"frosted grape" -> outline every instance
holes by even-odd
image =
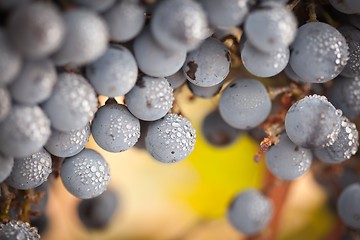
[[[6,224],[0,223],[0,239],[3,240],[12,240],[16,239],[29,240],[40,240],[40,236],[36,228],[30,226],[29,223],[20,221],[11,220],[11,221]]]
[[[148,132],[145,138],[146,149],[157,161],[168,164],[180,162],[189,156],[194,149],[196,138],[195,130],[190,122],[185,118],[179,115],[175,114],[167,114],[165,117],[152,123],[149,127]]]
[[[10,174],[12,170],[14,163],[14,158],[12,157],[6,156],[0,153],[0,183],[4,181]]]
[[[271,108],[271,101],[264,85],[257,80],[251,79],[237,79],[239,80],[232,81],[222,92],[219,102],[219,107],[220,113],[224,120],[231,126],[238,129],[250,129],[255,127],[262,123],[269,115]]]
[[[235,228],[241,232],[246,235],[253,235],[260,232],[265,229],[269,222],[272,216],[273,210],[272,204],[269,199],[262,194],[256,189],[250,188],[241,191],[237,195],[232,201],[227,211],[227,216],[230,222]]]
[[[83,149],[81,152],[74,156],[65,159],[61,168],[60,173],[61,178],[64,185],[69,192],[73,195],[79,198],[84,199],[92,198],[98,196],[105,191],[110,181],[110,170],[108,165],[104,158],[97,152],[93,150],[87,149]]]
[[[135,145],[139,138],[140,134],[140,125],[139,120],[130,113],[126,106],[120,104],[114,103],[103,105],[97,112],[92,122],[91,130],[95,141],[101,148],[110,152],[120,152],[125,151]]]
[[[37,106],[17,105],[13,105],[11,111],[6,119],[0,123],[0,152],[1,152],[9,156],[20,157],[26,157],[40,150],[46,142],[51,133],[50,126],[50,121],[41,108]]]
[[[357,0],[344,0],[338,1],[340,0],[329,0],[329,3],[337,10],[343,13],[350,14],[360,13],[360,2]]]
[[[207,87],[201,87],[191,83],[191,82],[188,81],[187,84],[188,87],[193,94],[198,97],[208,99],[206,98],[211,98],[217,95],[220,91],[224,83],[225,82],[221,82],[213,86]]]
[[[137,64],[134,57],[129,50],[124,47],[120,46],[114,46],[105,51],[107,52],[94,62],[90,64],[86,67],[86,75],[91,84],[93,85],[97,93],[105,96],[112,97],[120,96],[124,95],[131,90],[135,83],[137,78],[138,72]]]
[[[266,154],[266,163],[268,168],[272,174],[281,179],[286,180],[292,180],[298,178],[306,173],[310,168],[312,161],[313,156],[311,150],[300,147],[294,144],[288,137],[285,132],[279,136],[280,141],[277,145],[272,146]]]
[[[42,105],[44,110],[51,120],[52,127],[53,127],[61,131],[68,131],[82,128],[91,120],[97,108],[98,102],[95,91],[85,78],[80,75],[72,73],[63,73],[58,76],[58,82],[51,97]]]
[[[34,153],[27,157],[21,158],[14,158],[14,165],[12,171],[10,175],[6,181],[7,184],[14,188],[23,190],[30,189],[37,187],[46,181],[47,181],[49,175],[52,171],[52,162],[51,155],[45,150],[43,149],[38,152]]]
[[[132,90],[125,96],[125,100],[128,108],[131,113],[136,117],[142,120],[149,121],[153,121],[161,118],[165,116],[171,108],[174,100],[173,94],[173,90],[170,86],[168,82],[165,78],[155,78],[147,76],[139,76],[136,84]]]
[[[221,82],[225,79],[229,72],[231,61],[230,54],[225,45],[218,40],[212,38],[208,38],[196,49],[190,52],[189,52],[183,67],[183,70],[188,80],[192,83],[198,86],[203,87],[208,87],[213,86]]]
[[[52,129],[50,138],[48,140],[45,146],[44,146],[47,151],[53,155],[60,157],[69,157],[74,155],[80,152],[84,148],[88,141],[90,136],[90,124],[88,123],[82,128],[77,130],[67,131],[63,132],[55,129]]]
[[[360,30],[356,29],[355,27],[349,26],[343,26],[338,29],[340,33],[344,36],[347,42],[349,49],[349,58],[346,65],[343,70],[340,74],[343,76],[348,77],[355,77],[360,75]]]
[[[360,229],[360,208],[359,204],[360,200],[360,185],[359,183],[355,183],[345,188],[341,194],[338,200],[337,205],[338,213],[340,217],[344,222],[347,226],[352,227],[350,228]]]
[[[178,88],[184,84],[187,80],[187,78],[181,68],[179,71],[172,75],[166,77],[171,87],[174,89]]]
[[[96,0],[71,0],[72,2],[88,8],[95,11],[102,12],[103,12],[110,8],[117,1],[115,0],[100,0],[102,1]]]
[[[0,122],[1,122],[7,117],[11,110],[12,103],[11,102],[11,97],[9,91],[6,89],[8,88],[0,87],[0,97],[1,101],[0,102]]]

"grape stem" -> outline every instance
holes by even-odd
[[[5,183],[1,183],[1,188],[3,195],[1,199],[0,206],[2,211],[1,212],[0,218],[1,222],[6,222],[10,220],[9,213],[10,208],[12,199],[16,198],[15,197],[15,195],[9,191],[8,185]]]
[[[312,3],[310,3],[308,7],[309,11],[309,20],[306,22],[318,22],[317,18],[316,9],[316,5],[313,1]]]

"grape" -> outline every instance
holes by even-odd
[[[138,79],[136,84],[132,90],[125,96],[125,100],[128,108],[131,113],[136,117],[142,120],[148,121],[152,121],[157,120],[165,116],[167,112],[171,109],[174,98],[173,95],[173,90],[170,86],[168,82],[165,78],[155,78],[147,76],[140,76]]]
[[[236,197],[232,201],[229,207],[227,212],[227,216],[230,222],[236,229],[240,231],[246,235],[253,235],[263,230],[268,224],[272,216],[273,210],[272,202],[266,197],[256,189],[248,188],[238,193]]]
[[[11,173],[9,177],[7,178],[6,183],[10,186],[17,189],[23,190],[35,188],[43,183],[47,180],[49,175],[52,171],[52,162],[51,155],[43,149],[31,155],[23,158],[14,158],[14,165]]]
[[[138,140],[134,146],[135,148],[140,149],[146,149],[145,142],[145,138],[147,134],[149,125],[153,122],[149,121],[147,121],[139,120],[140,124],[140,136]]]
[[[25,4],[31,1],[32,0],[1,0],[0,3],[0,9],[9,10],[9,9],[13,9],[17,8],[23,4]]]
[[[179,71],[172,75],[166,77],[169,83],[171,88],[175,89],[178,88],[184,84],[187,80],[187,78],[181,68]]]
[[[209,143],[215,146],[222,147],[227,146],[234,142],[237,138],[239,135],[239,130],[236,129],[228,125],[222,118],[218,110],[215,110],[207,115],[203,121],[202,126],[202,131],[205,138]]]
[[[329,91],[328,96],[331,103],[337,108],[341,109],[344,115],[350,119],[356,119],[360,118],[360,98],[359,94],[360,88],[360,77],[351,78],[347,78],[339,76],[333,82],[333,84]]]
[[[138,35],[134,42],[133,49],[134,47],[134,54],[138,64],[139,69],[146,74],[155,77],[162,77],[169,76],[177,72],[183,65],[185,61],[186,57],[186,52],[182,50],[178,51],[170,51],[159,46],[155,41],[151,35],[150,31],[147,27],[142,33]]]
[[[7,117],[11,110],[12,103],[11,102],[11,97],[9,91],[6,89],[8,88],[0,87],[0,97],[1,101],[0,102],[0,122],[1,122]]]
[[[262,123],[269,115],[271,108],[271,101],[263,84],[257,80],[251,79],[237,79],[239,80],[232,81],[222,92],[219,102],[219,107],[220,113],[226,123],[235,128],[240,129],[250,129],[255,127]]]
[[[81,221],[88,229],[100,229],[104,228],[108,225],[115,213],[117,209],[118,205],[118,198],[116,195],[116,193],[110,190],[107,190],[99,196],[91,199],[85,199],[80,202],[78,206],[78,214]]]
[[[105,191],[110,181],[110,170],[108,165],[104,158],[97,152],[93,150],[89,149],[83,149],[81,152],[74,156],[65,159],[61,168],[60,173],[62,181],[66,189],[73,195],[79,198],[84,199],[92,198],[98,196]]]
[[[20,103],[32,105],[42,102],[48,98],[49,98],[55,86],[57,79],[57,75],[54,64],[50,60],[46,59],[42,59],[40,60],[29,60],[25,61],[22,69],[20,73],[17,77],[12,83],[9,88],[12,98],[16,101]]]
[[[13,157],[9,157],[4,155],[0,153],[0,183],[4,181],[10,174],[12,170],[14,163],[14,159]]]
[[[244,46],[241,52],[241,56],[242,62],[247,70],[254,75],[260,77],[270,77],[275,75],[281,72],[285,68],[288,63],[290,54],[288,48],[280,48],[270,53],[265,53],[258,50],[254,47],[247,41]]]
[[[360,2],[357,0],[344,0],[338,1],[340,0],[329,0],[329,3],[337,10],[343,13],[350,14],[360,13]]]
[[[338,29],[340,33],[344,36],[347,42],[349,49],[349,58],[346,65],[343,70],[340,74],[343,76],[348,77],[355,77],[360,75],[360,63],[359,65],[360,59],[360,30],[356,29],[355,27],[349,26],[343,26]]]
[[[316,22],[310,22],[300,27],[295,40],[292,45],[292,50],[290,58],[290,64],[295,73],[304,80],[314,83],[326,82],[336,77],[344,68],[348,59],[348,47],[345,38],[334,28],[326,23]]]
[[[110,8],[114,4],[116,0],[100,0],[102,1],[96,0],[70,0],[74,3],[91,9],[92,10],[100,12],[102,12]]]
[[[318,148],[331,145],[334,143],[340,130],[341,118],[341,111],[335,109],[335,108],[325,97],[314,94],[315,95],[308,96],[298,101],[291,106],[286,115],[285,122],[285,128],[288,136],[292,142],[299,146],[306,148]]]
[[[358,29],[360,29],[360,15],[358,14],[354,14],[350,15],[347,15],[348,17],[349,22]]]
[[[15,10],[8,20],[8,32],[13,44],[21,53],[30,58],[41,58],[53,53],[60,47],[65,36],[65,28],[63,20],[56,6],[48,2],[32,2],[15,9]]]
[[[360,229],[360,208],[359,204],[360,200],[360,184],[358,183],[354,183],[346,188],[341,194],[338,200],[337,206],[338,208],[338,213],[340,217],[344,222],[347,226],[352,227],[350,228]]]
[[[272,146],[266,154],[266,163],[268,168],[272,174],[281,179],[286,180],[293,180],[305,174],[310,168],[312,161],[313,156],[311,150],[300,147],[294,144],[288,137],[285,132],[279,136],[280,142],[274,146]]]
[[[152,123],[149,127],[148,132],[145,138],[146,149],[157,161],[168,164],[180,162],[189,156],[194,149],[196,138],[196,132],[191,123],[185,118],[179,115],[175,114],[167,114],[165,117]]]
[[[295,82],[300,83],[305,83],[309,82],[308,80],[304,80],[295,73],[290,64],[287,64],[287,65],[284,70],[285,73],[289,78]],[[315,83],[311,85],[312,87]]]
[[[226,77],[228,75],[231,62],[230,54],[225,45],[220,42],[220,41],[213,38],[208,38],[196,49],[189,53],[183,66],[183,70],[188,80],[192,83],[201,87],[208,87],[213,86],[223,81]]]
[[[7,38],[7,36],[2,28],[0,26],[0,53],[1,51],[0,58],[0,85],[4,85],[9,83],[14,80],[14,79],[21,69],[22,61],[20,54],[10,45],[10,41]]]
[[[38,233],[36,228],[30,226],[29,223],[20,221],[16,221],[12,220],[6,224],[0,223],[0,239],[3,240],[12,240],[16,239],[29,240],[40,240],[40,236]]]
[[[42,110],[37,106],[13,105],[11,111],[6,119],[0,123],[0,151],[6,155],[17,157],[26,157],[40,150],[46,142],[51,133],[49,120]]]
[[[228,29],[236,26],[241,24],[244,20],[249,11],[248,6],[248,0],[200,0],[202,5],[207,14],[208,18],[210,24],[217,28]]]
[[[267,4],[262,8],[252,11],[246,19],[244,26],[244,30],[247,38],[249,42],[259,50],[265,52],[269,53],[282,49],[287,48],[294,40],[296,35],[297,27],[297,22],[295,17],[293,13],[282,4]]]
[[[50,138],[48,140],[45,146],[44,146],[47,151],[53,155],[60,157],[69,157],[77,154],[84,148],[88,141],[90,136],[90,125],[89,123],[82,128],[77,130],[67,131],[66,132],[55,130],[57,129],[52,129]]]
[[[30,223],[33,227],[37,228],[40,235],[44,234],[48,228],[49,223],[49,220],[46,214],[44,213],[43,213],[39,216],[30,216]]]
[[[124,105],[114,103],[112,104],[107,104],[103,106],[97,111],[93,120],[91,128],[92,134],[96,143],[103,149],[110,152],[120,152],[125,151],[134,146],[138,139],[140,135],[140,124],[138,119],[134,117]]]
[[[138,0],[124,0],[119,2],[114,6],[106,12],[104,14],[104,18],[109,28],[110,38],[114,41],[124,42],[132,39],[139,34],[143,27],[145,23],[146,18],[145,13],[145,8],[140,4]]]
[[[341,115],[341,125],[339,134],[335,141],[332,145],[319,149],[315,149],[315,154],[318,159],[326,163],[333,164],[341,162],[349,158],[357,152],[359,143],[358,140],[358,132],[355,124],[351,122],[345,117]]]
[[[67,34],[61,47],[53,56],[53,59],[56,65],[67,65],[65,64],[82,65],[94,61],[104,53],[107,48],[109,35],[107,27],[103,19],[93,11],[85,9],[78,8],[69,11],[64,14],[64,19],[67,30]]]
[[[91,120],[97,108],[98,102],[95,91],[89,83],[80,75],[72,73],[63,73],[58,76],[58,82],[51,96],[42,106],[44,110],[51,120],[52,127],[53,127],[61,131],[69,131],[82,128]]]
[[[153,13],[150,25],[152,34],[159,44],[168,49],[178,51],[189,51],[194,49],[199,46],[204,39],[208,36],[207,17],[205,12],[199,3],[189,0],[167,0],[159,3]]]
[[[86,67],[86,75],[88,79],[98,93],[105,96],[112,97],[121,96],[125,94],[130,91],[135,84],[137,78],[138,72],[137,64],[134,57],[129,50],[124,47],[120,46],[113,46],[106,51],[104,55]]]
[[[211,98],[218,94],[220,91],[224,83],[223,81],[213,86],[207,87],[201,87],[191,83],[191,82],[188,81],[187,84],[188,87],[195,96],[202,98]]]

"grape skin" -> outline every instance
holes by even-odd
[[[120,46],[114,46],[108,49],[99,59],[86,66],[86,75],[91,84],[93,85],[97,93],[105,96],[112,97],[120,96],[124,95],[130,91],[135,84],[138,74],[138,69],[136,61],[132,54],[127,48]]]
[[[91,128],[92,134],[96,143],[103,149],[110,152],[121,152],[125,151],[134,146],[138,139],[140,135],[140,125],[139,120],[130,113],[126,106],[116,103],[111,104],[107,104],[101,107],[96,113],[94,118],[92,122]]]
[[[110,181],[110,170],[108,165],[105,159],[97,152],[93,150],[89,149],[83,149],[81,152],[74,156],[69,158],[66,158],[60,170],[60,175],[63,183],[66,189],[73,195],[81,199],[87,199],[92,198],[98,196],[105,191]]]
[[[360,59],[360,30],[356,29],[355,27],[349,26],[343,26],[338,29],[340,33],[344,36],[348,44],[349,50],[349,58],[346,65],[340,74],[341,75],[347,77],[355,77],[360,75],[360,63],[359,65]]]
[[[360,185],[359,183],[355,183],[345,188],[341,194],[339,198],[337,203],[338,213],[340,217],[344,222],[347,226],[352,227],[350,228],[360,229],[360,209],[359,205],[360,199]]]
[[[183,67],[183,70],[188,80],[195,85],[202,87],[210,87],[218,84],[223,81],[226,77],[228,75],[231,63],[231,58],[229,52],[224,44],[218,40],[213,38],[208,38],[196,49],[190,52],[189,52]]]
[[[9,157],[4,155],[0,153],[0,183],[1,183],[10,175],[13,168],[14,163],[14,159],[13,157]]]
[[[5,224],[1,223],[0,224],[0,239],[3,240],[26,239],[24,240],[40,240],[40,236],[36,228],[30,226],[29,223],[20,221],[11,220],[11,221]]]
[[[187,80],[187,78],[181,68],[179,71],[172,75],[166,77],[171,87],[175,90],[177,88],[181,87]]]
[[[271,101],[263,84],[257,80],[251,79],[239,79],[231,82],[222,92],[219,102],[219,107],[220,113],[224,120],[231,126],[238,129],[250,129],[255,127],[262,123],[269,115],[271,108]]]
[[[286,180],[293,180],[298,178],[305,174],[310,168],[312,161],[313,156],[311,150],[300,147],[294,144],[288,137],[286,133],[282,133],[279,138],[280,142],[276,145],[272,146],[266,154],[266,163],[268,168],[272,174],[281,179]]]
[[[260,232],[267,226],[271,218],[273,212],[273,208],[272,204],[269,199],[260,193],[257,189],[250,188],[242,191],[238,193],[236,197],[232,201],[227,212],[227,216],[230,222],[235,228],[243,233],[248,236],[250,236]]]
[[[341,112],[337,111],[331,103],[327,101],[326,97],[317,95],[310,95],[298,101],[291,106],[286,115],[285,122],[285,128],[288,136],[292,142],[299,146],[306,148],[318,148],[333,144],[337,137],[340,130],[341,117]]]
[[[207,87],[201,87],[194,84],[188,81],[187,80],[187,85],[191,92],[196,96],[202,98],[209,99],[207,98],[212,98],[217,95],[220,91],[224,83],[222,82],[219,83],[213,86]]]
[[[11,96],[7,88],[1,87],[0,88],[0,100],[1,98],[0,105],[0,122],[1,122],[7,117],[11,110],[12,105],[11,100]]]

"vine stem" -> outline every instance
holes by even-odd
[[[10,220],[9,216],[9,212],[11,204],[12,199],[14,198],[14,194],[10,192],[7,184],[5,183],[1,183],[1,186],[2,192],[4,195],[1,200],[2,200],[0,203],[1,209],[0,207],[1,213],[0,218],[1,222]]]
[[[316,9],[316,5],[313,1],[312,3],[310,3],[308,7],[309,9],[309,20],[306,22],[318,22],[317,18]]]

